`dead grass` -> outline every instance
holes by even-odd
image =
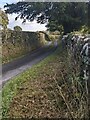
[[[3,112],[3,117],[14,118],[33,118],[31,117],[38,118],[66,118],[71,119],[78,118],[84,118],[88,117],[86,115],[87,109],[86,111],[87,106],[85,96],[86,98],[85,93],[83,97],[82,94],[82,89],[84,89],[80,87],[83,85],[79,85],[80,82],[78,78],[78,74],[77,77],[75,73],[73,76],[73,70],[71,66],[70,60],[68,57],[67,51],[62,49],[60,45],[59,47],[55,53],[47,58],[42,62],[35,66],[31,69],[20,75],[15,81],[14,79],[14,85],[12,82],[12,84],[15,88],[15,85],[16,85],[16,93],[9,104],[8,105],[8,110],[7,114],[4,114]],[[16,80],[21,81],[21,84],[16,84],[15,83]],[[7,82],[7,87],[11,86],[10,85],[10,81],[8,84]],[[5,87],[4,86],[3,95],[4,96],[5,91]],[[10,94],[10,90],[6,95],[8,98],[8,94]],[[6,101],[3,96],[3,102]]]

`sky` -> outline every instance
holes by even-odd
[[[27,21],[25,24],[22,24],[22,20],[20,19],[19,18],[16,22],[15,20],[15,16],[16,18],[17,14],[8,14],[9,22],[8,28],[13,29],[15,25],[16,27],[17,25],[21,27],[23,31],[43,31],[44,30],[45,32],[46,28],[45,25],[47,24],[38,24],[36,21],[30,22]],[[21,0],[0,0],[0,8],[4,9],[3,6],[7,3],[15,3]]]

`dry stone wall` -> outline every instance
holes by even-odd
[[[43,43],[41,38],[39,37],[41,37],[39,33],[40,32],[32,32],[20,31],[16,31],[8,30],[6,33],[8,34],[4,34],[4,31],[2,31],[2,62],[5,63],[10,61],[27,53],[34,50],[39,48],[40,47],[44,45],[44,43]]]

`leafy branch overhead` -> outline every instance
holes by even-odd
[[[26,20],[32,21],[35,20],[38,22],[36,23],[42,23],[40,24],[48,23],[47,27],[48,27],[49,31],[50,30],[58,29],[57,26],[61,26],[62,25],[64,29],[65,32],[68,32],[79,29],[82,25],[88,25],[88,3],[82,2],[84,3],[74,2],[70,3],[66,2],[61,3],[60,1],[60,3],[56,2],[30,2],[32,3],[28,2],[19,2],[15,4],[7,4],[4,6],[6,9],[6,13],[13,14],[11,13],[16,13],[19,15],[14,19],[17,20],[19,18],[23,19],[23,22],[26,22]],[[52,24],[53,21],[53,26]],[[52,27],[54,26],[55,28]]]
[[[39,3],[31,2],[33,3],[27,2],[19,2],[15,4],[8,4],[3,7],[7,7],[6,13],[13,14],[11,13],[16,13],[20,14],[16,17],[16,21],[19,17],[22,19],[24,19],[23,23],[24,21],[25,23],[26,19],[27,19],[31,21],[33,21],[35,18],[39,24],[39,22],[42,23],[46,22],[46,19],[48,19],[47,15],[48,17],[49,15],[50,9],[47,8],[50,8],[51,4],[51,3],[42,4],[44,3]]]

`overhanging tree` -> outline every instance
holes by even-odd
[[[27,20],[31,21],[36,20],[38,24],[39,23],[43,24],[46,23],[48,20],[48,26],[47,24],[48,29],[52,31],[57,29],[59,28],[57,27],[62,25],[64,27],[64,31],[67,32],[68,32],[79,29],[81,26],[87,24],[88,14],[87,3],[77,3],[71,2],[69,3],[65,2],[61,3],[60,1],[60,3],[56,2],[30,2],[32,3],[28,2],[19,2],[15,4],[8,4],[4,6],[8,9],[6,9],[6,13],[12,14],[13,13],[18,13],[18,16],[16,17],[16,21],[19,17],[24,20],[22,21],[25,22]],[[53,21],[53,26],[52,24]]]

